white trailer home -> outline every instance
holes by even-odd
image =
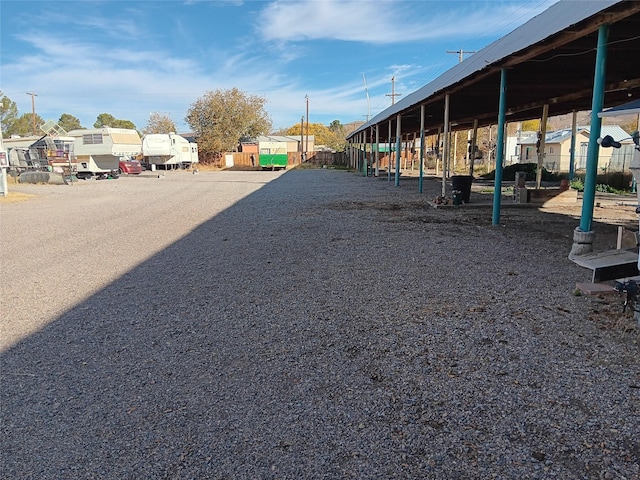
[[[180,168],[189,168],[194,164],[198,163],[198,148],[197,143],[190,142],[182,136],[172,132],[168,134],[148,134],[143,137],[142,146],[144,161],[148,168],[154,169],[159,166],[165,169]]]
[[[79,129],[70,131],[67,135],[74,139],[74,154],[78,177],[89,177],[113,173],[118,171],[120,160],[127,160],[136,156],[142,152],[142,141],[137,131],[133,129],[103,127],[96,129]]]

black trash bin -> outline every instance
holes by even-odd
[[[461,198],[464,203],[469,203],[470,199],[471,188],[473,179],[473,176],[469,175],[457,175],[451,177],[452,185],[452,190],[457,190],[461,192]]]

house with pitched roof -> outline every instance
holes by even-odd
[[[315,139],[314,135],[308,135],[308,147],[307,144],[307,136],[294,136],[268,135],[242,139],[240,143],[240,151],[252,153],[271,153],[271,150],[285,151],[287,153],[303,152],[306,151],[312,153],[315,149]]]
[[[600,137],[609,135],[622,144],[621,149],[607,148],[599,148],[598,168],[601,171],[625,171],[629,169],[629,165],[633,155],[633,143],[628,133],[617,125],[602,125]],[[572,129],[563,129],[546,133],[543,165],[548,171],[557,172],[568,172],[570,161]],[[537,163],[538,159],[537,146],[538,138],[536,132],[522,132],[516,144],[516,152],[519,156],[519,163]],[[590,134],[590,126],[577,127],[575,146],[576,150],[575,159],[575,172],[586,169],[588,143]]]

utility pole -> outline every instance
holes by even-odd
[[[386,94],[386,96],[390,96],[392,100],[392,105],[396,104],[395,103],[395,98],[396,96],[400,96],[403,94],[399,94],[395,93],[395,77],[394,75],[391,79],[392,85],[392,93],[390,94]]]
[[[367,86],[366,82],[366,78],[364,73],[363,72],[363,77],[364,85],[367,101],[367,108],[368,106],[367,112],[367,116],[366,118],[367,122],[368,122],[371,115],[370,100]]]
[[[32,110],[32,131],[33,135],[37,135],[36,127],[36,123],[35,102],[35,98],[37,94],[33,92],[26,92],[26,94],[31,96]]]
[[[461,63],[463,61],[464,57],[463,57],[465,53],[470,54],[476,53],[476,51],[465,51],[461,49],[458,51],[446,51],[446,53],[451,54],[458,54],[459,56],[459,63]]]
[[[305,156],[305,160],[306,162],[308,152],[309,134],[309,99],[308,95],[305,95],[306,105],[306,137]]]
[[[300,133],[301,139],[300,144],[301,162],[305,161],[304,154],[304,116],[301,117],[301,121],[300,128],[301,128]]]

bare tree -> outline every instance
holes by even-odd
[[[176,127],[172,119],[168,115],[156,112],[150,114],[150,116],[147,125],[143,130],[143,134],[167,134],[172,132],[176,132]]]

